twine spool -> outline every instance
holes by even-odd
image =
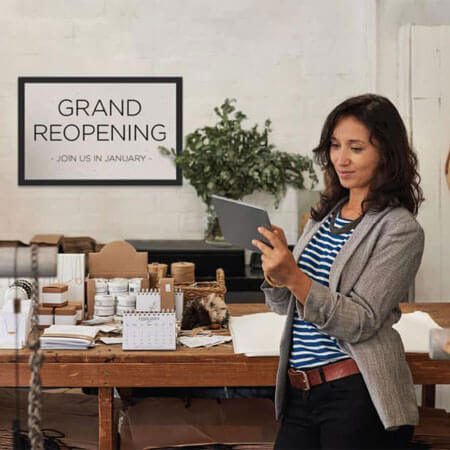
[[[195,282],[195,264],[191,262],[177,262],[171,264],[171,275],[174,279],[174,284],[190,284]]]
[[[155,263],[148,264],[149,280],[150,288],[154,288],[158,287],[160,278],[163,278],[167,276],[167,271],[168,267],[167,264],[162,264],[154,262]]]

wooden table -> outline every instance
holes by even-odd
[[[193,349],[178,347],[176,351],[122,351],[120,345],[107,346],[102,345],[86,351],[52,350],[45,350],[45,361],[41,371],[42,385],[46,387],[98,387],[99,429],[99,449],[104,450],[113,448],[114,437],[113,432],[112,387],[210,387],[233,386],[274,386],[278,361],[278,357],[248,357],[234,354],[232,344],[228,343],[217,347]],[[429,405],[434,402],[434,384],[450,384],[450,360],[444,361],[430,360],[427,354],[408,353],[407,358],[415,384],[425,385],[423,400]],[[401,305],[402,312],[412,312],[418,310],[428,312],[436,322],[445,327],[450,327],[450,303],[418,303]],[[15,352],[11,350],[0,350],[0,387],[15,387]],[[19,354],[19,386],[28,386],[30,377],[28,365],[29,350],[22,350]],[[238,315],[267,311],[264,304],[230,304],[229,308],[232,315]]]

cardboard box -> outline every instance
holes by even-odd
[[[86,236],[80,237],[64,237],[62,240],[62,245],[63,253],[73,253],[78,254],[82,253],[86,254],[97,250],[95,248],[96,243],[94,239],[90,237]]]
[[[68,304],[68,306],[74,307],[76,311],[77,320],[77,324],[81,323],[82,320],[84,320],[84,316],[83,305],[81,302],[75,302],[69,301]]]
[[[139,449],[157,449],[190,446],[207,446],[252,444],[272,448],[277,434],[279,425],[275,420],[273,403],[270,399],[248,398],[224,399],[219,403],[216,399],[192,398],[188,408],[182,398],[160,397],[151,397],[140,400],[126,410],[120,431],[121,443],[120,448],[124,450]]]
[[[54,325],[75,325],[77,321],[77,313],[75,307],[67,305],[63,307],[57,308],[54,309]]]
[[[28,245],[23,242],[18,240],[0,240],[0,247],[25,247]]]
[[[41,295],[41,303],[45,306],[66,306],[69,298],[68,295],[68,291],[66,291],[62,293],[55,293],[43,292]]]
[[[30,239],[30,244],[37,244],[40,246],[55,246],[58,248],[58,252],[61,252],[62,248],[62,240],[64,236],[61,234],[39,234],[34,236],[33,236],[31,240]]]
[[[54,308],[52,307],[47,307],[40,305],[39,308],[39,328],[44,328],[54,324]]]
[[[54,284],[47,285],[43,287],[42,292],[45,293],[62,293],[68,291],[68,286],[67,284],[59,283],[52,283]]]
[[[161,301],[161,310],[175,310],[175,297],[174,278],[161,278],[159,282],[160,295]]]
[[[40,305],[46,307],[60,308],[64,307],[68,305],[68,300],[59,300],[55,302],[55,301],[51,299],[51,300],[47,302],[43,300],[41,301]]]
[[[143,278],[141,288],[144,289],[149,289],[149,277],[147,269],[148,257],[147,252],[137,252],[135,248],[130,244],[124,241],[114,241],[105,245],[99,253],[89,253],[89,273],[87,283],[87,312],[88,318],[92,318],[94,310],[95,296],[95,278]]]

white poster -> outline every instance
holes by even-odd
[[[178,77],[167,78],[19,78],[19,184],[111,185],[122,184],[181,184],[181,175],[171,158],[162,154],[158,147],[176,148],[180,153],[182,144],[182,79]]]

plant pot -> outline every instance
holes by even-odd
[[[217,246],[228,247],[232,245],[226,241],[222,233],[219,223],[218,218],[216,214],[212,212],[207,212],[207,227],[205,233],[205,242]]]

